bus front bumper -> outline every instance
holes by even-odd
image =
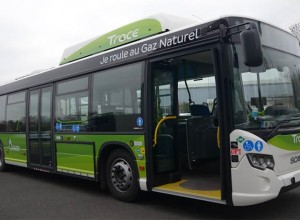
[[[288,191],[283,189],[294,188],[291,186],[297,186],[300,182],[300,170],[294,171],[283,175],[277,176],[274,171],[269,169],[261,170],[255,168],[250,165],[246,156],[240,161],[239,167],[231,169],[232,179],[232,200],[234,206],[243,206],[252,205],[260,203],[276,198],[283,191]]]

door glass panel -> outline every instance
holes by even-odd
[[[6,131],[7,127],[6,121],[5,116],[6,118],[6,103],[7,97],[5,94],[4,96],[0,96],[0,132],[2,132]]]
[[[41,153],[42,165],[51,166],[52,161],[51,152],[51,98],[52,92],[50,87],[46,88],[42,88],[41,98],[41,112],[40,116],[41,130]]]
[[[33,90],[35,91],[30,91],[30,95],[29,114],[29,138],[30,158],[30,162],[35,164],[39,164],[40,159],[39,158],[39,146],[38,127],[38,118],[39,94],[39,90]]]
[[[51,111],[52,87],[48,87],[46,88],[30,91],[29,99],[29,131],[28,135],[30,152],[29,153],[29,161],[33,164],[47,166],[51,167],[52,165],[51,137]]]
[[[161,173],[173,171],[176,169],[176,159],[175,152],[176,154],[175,144],[176,140],[175,133],[175,123],[174,118],[170,118],[171,115],[176,115],[176,111],[174,103],[174,84],[176,77],[176,72],[172,71],[172,69],[167,69],[166,66],[160,63],[156,63],[153,65],[154,83],[154,92],[153,96],[154,100],[154,107],[153,111],[154,119],[153,123],[155,126],[153,127],[155,143],[154,148],[154,153],[155,173]]]

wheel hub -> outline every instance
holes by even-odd
[[[130,166],[126,161],[122,160],[117,160],[113,165],[111,171],[111,179],[114,186],[117,190],[123,192],[127,191],[130,187],[132,183],[132,171]]]

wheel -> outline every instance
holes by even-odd
[[[4,153],[4,151],[2,147],[0,145],[0,172],[5,170]]]
[[[106,162],[106,182],[109,190],[114,197],[120,200],[128,202],[134,201],[138,196],[140,192],[140,188],[138,180],[138,173],[137,168],[133,159],[131,155],[124,150],[118,149],[112,152],[109,156]]]

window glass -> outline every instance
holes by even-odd
[[[0,130],[1,132],[6,131],[6,126],[5,115],[6,111],[5,106],[6,108],[6,101],[7,97],[6,95],[4,96],[0,96]]]
[[[158,121],[163,117],[169,115],[176,115],[175,111],[174,110],[174,102],[173,104],[174,96],[173,88],[174,86],[174,78],[175,74],[173,74],[173,72],[169,70],[166,70],[162,71],[157,69],[154,71],[155,77],[155,91],[154,89],[155,94],[154,95],[155,113],[154,113],[157,118],[157,122]]]
[[[29,95],[30,100],[29,109],[29,128],[31,134],[31,132],[36,133],[38,130],[38,118],[39,100],[39,91],[37,90],[33,90],[35,91],[30,91],[30,95]]]
[[[42,89],[41,106],[41,131],[43,132],[50,131],[51,129],[51,104],[52,92],[50,87],[46,88],[44,88]]]
[[[8,95],[8,103],[6,107],[6,115],[7,127],[7,131],[12,132],[25,132],[26,130],[26,109],[25,96],[25,92],[19,92],[21,93],[11,94],[13,95]]]
[[[56,97],[56,129],[59,131],[69,132],[73,132],[86,131],[86,127],[88,114],[88,102],[89,100],[88,95],[88,91],[83,91],[85,92],[79,92],[62,95]]]
[[[234,116],[236,128],[248,130],[255,129],[263,129],[277,127],[275,126],[283,121],[281,120],[292,121],[289,123],[283,123],[285,127],[299,126],[300,120],[296,120],[294,117],[300,113],[299,85],[300,71],[300,62],[300,58],[274,49],[263,47],[264,57],[264,64],[259,67],[248,67],[243,64],[243,55],[240,44],[231,49],[236,51],[235,61],[233,67],[233,77],[232,81],[234,86],[233,92]]]
[[[87,90],[88,88],[88,77],[83,77],[85,78],[81,78],[58,83],[57,88],[57,94],[62,94],[71,93],[71,92]]]
[[[141,113],[142,70],[142,64],[138,63],[99,72],[94,74],[93,79],[93,107],[89,126],[92,131],[129,131],[137,127],[141,128],[143,126],[137,126],[137,119]]]
[[[8,96],[8,104],[20,102],[24,102],[25,100],[25,90],[24,92],[16,93],[17,94],[12,94]]]
[[[154,114],[157,118],[156,121],[158,121],[162,118],[168,115],[177,115],[185,117],[192,116],[217,116],[216,82],[211,51],[205,51],[200,53],[190,54],[180,57],[159,61],[154,63],[152,68],[155,77],[154,82],[154,106],[155,104]]]
[[[82,78],[74,79],[58,83],[57,87],[56,106],[56,122],[55,127],[57,132],[78,132],[87,131],[87,127],[86,125],[88,121],[88,104],[89,100],[88,93],[88,76]],[[48,96],[46,92],[44,95],[47,100]],[[46,108],[42,109],[46,114]]]

